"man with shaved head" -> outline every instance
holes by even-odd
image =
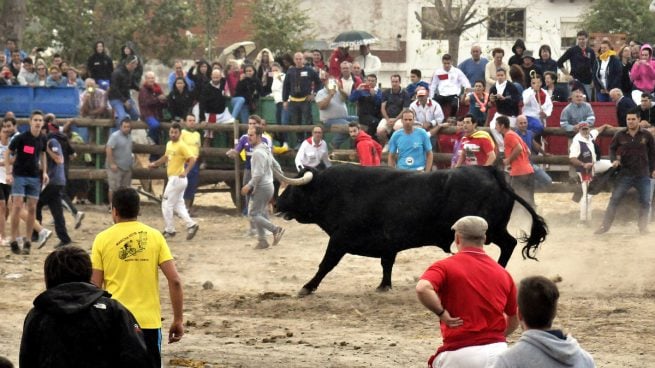
[[[289,123],[293,125],[312,125],[311,103],[314,99],[316,92],[322,88],[322,84],[318,74],[311,67],[304,64],[304,55],[300,52],[294,53],[294,66],[290,67],[286,74],[283,86],[283,95],[282,97],[284,109],[288,110],[289,119]],[[305,136],[301,133],[297,133],[297,146],[299,146]],[[286,143],[287,139],[286,134],[281,135],[282,144]]]

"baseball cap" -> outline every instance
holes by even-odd
[[[452,230],[456,231],[465,236],[475,238],[485,238],[488,227],[486,220],[480,217],[476,216],[466,216],[459,219],[451,228]]]
[[[419,96],[427,96],[428,94],[427,90],[423,88],[418,90],[417,89],[416,95]]]
[[[578,128],[580,129],[589,128],[589,123],[585,122],[581,122],[578,124]]]

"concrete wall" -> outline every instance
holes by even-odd
[[[421,40],[421,28],[413,12],[421,12],[421,8],[434,3],[423,0],[362,0],[355,2],[351,0],[335,0],[328,2],[319,2],[308,0],[301,0],[299,6],[310,10],[309,14],[317,30],[317,39],[331,41],[342,31],[356,29],[368,31],[380,39],[380,43],[371,47],[375,55],[377,50],[393,50],[400,51],[403,45],[400,41],[406,41],[404,53],[406,58],[401,62],[392,62],[382,59],[383,65],[379,78],[385,87],[389,85],[389,76],[395,72],[408,77],[410,69],[417,68],[422,70],[425,78],[431,77],[433,70],[441,65],[440,56],[448,50],[448,41]],[[495,1],[490,4],[494,7],[526,8],[526,46],[536,54],[540,45],[549,44],[553,51],[553,57],[557,59],[565,50],[560,48],[560,23],[576,21],[590,6],[590,1],[548,0],[502,0],[502,3]],[[470,47],[474,44],[480,45],[487,56],[494,47],[503,47],[506,51],[506,62],[511,55],[511,47],[515,40],[487,40],[486,23],[465,31],[460,40],[459,61],[469,57]],[[478,0],[478,13],[487,15],[488,0]]]

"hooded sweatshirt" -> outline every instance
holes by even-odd
[[[380,166],[381,157],[382,153],[382,148],[380,144],[371,138],[372,137],[361,129],[355,139],[356,148],[360,163],[363,166]]]
[[[125,48],[129,48],[131,51],[131,55],[137,56],[138,61],[138,65],[132,74],[132,83],[133,89],[138,90],[141,83],[143,72],[143,61],[140,56],[139,56],[134,44],[132,41],[127,41],[126,44],[121,47],[121,64],[124,64],[126,59],[128,55],[124,52]]]
[[[89,283],[79,282],[71,282],[49,288],[34,300],[34,307],[28,314],[25,320],[20,350],[20,367],[29,367],[72,368],[79,367],[145,367],[150,365],[142,333],[132,314],[117,301],[110,299],[111,295]]]
[[[576,339],[569,336],[564,336],[561,331],[557,330],[553,331],[547,331],[530,329],[523,332],[522,336],[516,344],[498,356],[494,368],[541,368],[545,367],[554,368],[564,367],[587,368],[594,368],[595,364],[591,355],[580,347]]]
[[[636,88],[644,92],[651,93],[655,87],[655,60],[652,59],[643,64],[640,60],[635,61],[631,70],[630,75],[632,81]],[[644,44],[639,51],[649,50],[652,58],[653,48],[648,44]]]
[[[97,45],[101,42],[97,42],[94,46],[93,54],[88,58],[87,63],[87,68],[90,77],[96,80],[110,80],[113,69],[113,62],[111,58],[106,54],[104,49],[102,53],[97,53]]]

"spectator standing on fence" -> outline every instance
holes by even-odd
[[[519,104],[521,100],[521,95],[515,85],[511,82],[507,80],[507,71],[501,68],[496,71],[496,81],[489,91],[490,96],[490,100],[496,107],[496,112],[489,124],[491,133],[495,140],[499,151],[499,157],[502,158],[504,150],[503,137],[495,129],[496,123],[496,119],[501,116],[507,116],[513,128],[516,124],[516,117],[519,113]]]
[[[480,45],[473,45],[470,52],[471,58],[466,59],[457,66],[465,75],[469,81],[469,85],[473,86],[477,80],[484,80],[485,74],[485,68],[488,62],[487,58],[482,58],[481,55],[482,51]]]
[[[187,234],[186,240],[191,240],[197,232],[199,225],[191,219],[185,204],[183,196],[185,190],[188,184],[187,176],[194,166],[197,157],[193,156],[191,151],[185,143],[180,140],[181,131],[181,127],[179,123],[173,123],[169,131],[169,140],[166,145],[166,152],[161,158],[149,164],[148,168],[155,168],[163,164],[167,163],[167,171],[168,181],[162,197],[162,211],[165,224],[165,228],[163,234],[165,238],[171,238],[176,235],[174,213],[175,213],[185,222]]]
[[[33,301],[34,306],[25,318],[20,350],[20,367],[49,367],[53,368],[86,367],[96,367],[100,368],[119,367],[133,368],[146,367],[149,363],[143,335],[134,317],[127,308],[115,300],[111,300],[111,295],[90,283],[92,272],[91,259],[86,251],[74,246],[56,250],[48,255],[44,264],[44,274],[46,290]]]
[[[410,97],[406,90],[401,87],[401,78],[399,74],[395,74],[390,77],[391,84],[391,88],[383,92],[382,97],[382,101],[380,111],[382,117],[376,129],[376,135],[381,144],[385,145],[394,131],[402,128],[401,113],[404,109],[409,108],[411,101]]]
[[[382,65],[379,57],[374,55],[370,51],[370,45],[359,45],[359,55],[353,61],[359,63],[363,71],[366,75],[373,74],[377,75],[380,71]]]
[[[525,89],[522,94],[523,106],[523,115],[527,116],[528,124],[528,129],[532,131],[539,140],[546,125],[546,119],[552,114],[553,104],[547,92],[541,88],[542,83],[541,75],[535,74],[530,77],[530,84],[531,88]]]
[[[648,44],[644,44],[640,50],[639,59],[635,61],[630,73],[630,76],[634,86],[637,89],[632,92],[633,101],[638,102],[641,95],[643,93],[651,94],[655,87],[655,60],[652,59],[653,53],[652,47]]]
[[[633,110],[627,114],[627,129],[617,132],[614,136],[610,145],[610,159],[614,168],[620,168],[618,181],[615,185],[601,226],[596,230],[595,234],[604,234],[609,230],[614,220],[619,203],[631,187],[635,187],[638,193],[639,208],[638,223],[639,233],[648,234],[648,219],[650,212],[653,194],[652,179],[655,179],[655,145],[653,135],[645,129],[640,128],[638,112]]]
[[[546,44],[541,45],[538,51],[538,57],[535,62],[536,67],[544,74],[547,72],[551,72],[557,74],[558,70],[557,62],[552,59],[552,54],[551,47]]]
[[[109,203],[112,204],[113,193],[122,188],[129,188],[131,184],[133,160],[132,146],[131,125],[131,121],[127,118],[121,122],[119,129],[111,134],[107,142],[105,150],[106,156],[106,165],[108,185],[108,193]]]
[[[412,69],[410,72],[410,83],[407,85],[406,90],[412,102],[415,98],[416,91],[420,88],[424,88],[425,90],[429,90],[430,86],[427,82],[422,80],[422,72],[418,69]]]
[[[20,85],[33,87],[36,86],[38,78],[34,65],[33,60],[28,57],[23,60],[23,63],[21,69],[17,76],[17,79]]]
[[[640,101],[639,109],[638,109],[640,124],[641,127],[650,127],[655,126],[655,106],[652,101],[653,98],[651,94],[647,93],[642,93]],[[623,126],[620,121],[618,125]]]
[[[4,50],[4,54],[5,56],[7,61],[11,59],[11,53],[14,51],[18,51],[20,60],[23,60],[28,56],[26,52],[22,50],[18,47],[18,40],[15,38],[10,38],[12,37],[6,39],[6,47]]]
[[[570,75],[575,79],[581,82],[584,87],[584,93],[587,97],[588,101],[591,101],[591,84],[593,80],[593,65],[596,59],[596,56],[594,50],[588,46],[588,33],[581,29],[576,36],[577,43],[575,46],[568,48],[565,52],[557,61],[558,66],[566,75]],[[564,63],[569,61],[570,65],[570,72],[565,68]]]
[[[167,81],[168,88],[169,92],[174,91],[176,82],[178,78],[182,78],[190,91],[194,89],[191,86],[195,85],[193,81],[190,77],[190,75],[186,75],[183,68],[183,64],[181,60],[174,60],[173,70],[169,75]]]
[[[111,114],[109,109],[106,91],[98,87],[96,83],[91,77],[85,80],[85,88],[80,97],[81,102],[80,111],[80,116],[82,117],[95,119],[102,118],[109,118]]]
[[[269,219],[268,206],[270,201],[273,196],[274,187],[273,182],[273,170],[281,172],[280,166],[273,157],[271,150],[262,140],[263,127],[250,127],[247,132],[250,146],[253,147],[252,162],[252,177],[241,189],[241,195],[251,195],[252,199],[250,202],[248,212],[251,219],[251,223],[254,224],[258,238],[258,243],[255,249],[264,249],[270,247],[265,237],[265,230],[270,231],[273,235],[273,246],[277,245],[280,241],[285,231],[283,227],[273,225]]]
[[[354,59],[349,53],[349,47],[338,47],[332,52],[329,58],[329,71],[328,69],[329,74],[335,78],[339,78],[340,74],[340,68],[343,62],[345,61],[353,63]],[[295,55],[294,57],[294,64],[295,62]]]
[[[347,98],[351,94],[353,89],[357,89],[362,82],[362,78],[352,73],[352,64],[347,61],[342,62],[340,67],[341,73],[337,80],[341,88],[340,89],[345,96],[343,97]]]
[[[502,69],[508,72],[511,67],[503,62],[504,52],[503,48],[494,48],[492,51],[492,60],[486,65],[485,70],[485,79],[487,84],[487,88],[490,89],[496,82],[496,74],[498,69]]]
[[[272,65],[273,80],[271,88],[272,94],[273,99],[276,106],[276,111],[275,120],[277,124],[288,125],[288,111],[284,109],[282,96],[283,92],[283,87],[285,76],[286,76],[280,64],[275,61]],[[282,141],[279,138],[278,141]]]
[[[242,123],[247,123],[248,117],[250,114],[256,112],[260,97],[262,96],[262,85],[260,80],[256,77],[254,65],[248,64],[244,66],[244,73],[237,84],[235,92],[231,99],[232,113],[233,116]]]
[[[488,225],[483,218],[475,216],[465,216],[456,221],[452,228],[454,232],[454,243],[458,251],[455,255],[432,264],[421,277],[416,287],[418,300],[439,319],[443,343],[428,361],[429,367],[490,367],[499,353],[507,349],[506,337],[518,327],[516,286],[509,273],[484,252],[483,246],[485,242]]]
[[[119,65],[112,74],[111,83],[108,92],[108,98],[110,106],[114,112],[117,126],[127,117],[135,121],[140,117],[136,107],[136,102],[131,98],[130,89],[138,90],[137,86],[133,84],[133,74],[139,65],[139,61],[136,56],[131,55],[126,58],[125,62]]]
[[[30,129],[14,138],[10,143],[8,149],[5,153],[4,162],[9,164],[11,156],[15,157],[13,164],[6,166],[7,171],[6,182],[12,186],[12,195],[13,199],[12,208],[11,230],[12,240],[10,244],[13,253],[20,255],[21,251],[18,243],[21,239],[23,243],[22,254],[29,254],[31,247],[30,241],[35,221],[36,204],[39,198],[41,187],[47,184],[49,179],[45,163],[39,167],[39,162],[46,163],[46,142],[45,137],[41,135],[41,128],[44,122],[44,117],[41,111],[36,110],[32,112],[30,119]],[[20,213],[23,206],[23,199],[25,199],[28,216],[26,220],[26,230],[24,239],[19,238],[19,227]]]
[[[180,139],[186,144],[189,149],[191,154],[196,158],[195,162],[192,168],[188,173],[187,178],[188,183],[183,196],[185,204],[191,216],[193,212],[193,204],[195,195],[199,184],[200,167],[200,150],[202,143],[200,132],[197,131],[197,124],[195,115],[189,113],[186,115],[184,128],[182,131]]]
[[[304,65],[304,58],[301,52],[294,53],[294,66],[289,69],[286,74],[283,85],[283,106],[288,111],[289,119],[289,123],[293,125],[311,125],[313,121],[311,107],[311,102],[314,100],[315,92],[323,87],[318,74],[310,67]],[[296,146],[300,146],[305,134],[296,132],[297,140]],[[286,143],[288,139],[286,135],[281,135],[282,143]],[[332,57],[330,63],[332,70]],[[337,65],[337,78],[339,74]]]
[[[349,101],[357,104],[357,111],[358,121],[361,126],[366,126],[368,135],[375,136],[378,124],[381,119],[380,108],[381,110],[382,96],[382,91],[378,88],[376,75],[372,74],[366,75],[366,83],[362,83],[355,89],[353,89],[349,97]]]
[[[183,120],[190,113],[191,113],[194,102],[194,98],[192,93],[189,89],[186,79],[183,77],[177,77],[173,83],[173,87],[170,91],[167,97],[167,102],[168,110],[173,120]]]
[[[585,101],[585,97],[582,90],[576,90],[572,92],[572,101],[562,110],[560,118],[560,126],[566,130],[567,132],[578,131],[580,122],[586,122],[589,126],[593,126],[595,122],[595,117],[594,112],[590,104]]]
[[[616,113],[618,126],[625,127],[626,117],[628,112],[634,110],[637,106],[633,100],[629,97],[625,96],[620,88],[615,88],[609,91],[609,95],[612,102],[616,103]],[[647,98],[651,98],[649,94],[645,94]],[[653,117],[655,120],[655,113]]]
[[[149,71],[145,73],[144,83],[139,91],[138,98],[139,107],[141,118],[148,126],[147,135],[151,144],[158,145],[161,139],[160,122],[163,118],[163,110],[167,103],[167,99],[160,85],[156,81],[154,72]],[[158,159],[160,155],[150,154],[150,162]]]
[[[105,46],[103,41],[97,41],[94,46],[93,54],[87,59],[87,68],[90,78],[94,79],[97,84],[104,90],[108,88],[114,68],[112,59],[106,52]]]
[[[15,50],[11,52],[11,57],[9,61],[8,60],[7,65],[14,76],[15,77],[17,77],[22,67],[22,59],[20,56],[20,52],[17,50]]]
[[[206,122],[206,124],[218,124],[233,123],[234,119],[226,105],[225,92],[226,78],[223,78],[221,70],[211,70],[211,80],[200,89],[199,102],[199,119],[201,123]],[[204,132],[204,138],[203,147],[210,147],[212,139],[214,138],[214,131],[207,129]]]
[[[470,92],[471,86],[468,79],[461,70],[452,65],[452,57],[448,54],[442,55],[442,68],[437,69],[433,76],[430,87],[430,96],[439,103],[446,118],[453,116],[456,117],[459,110],[459,106],[460,100],[465,93]]]
[[[166,240],[159,231],[138,221],[140,206],[139,194],[133,188],[123,188],[117,191],[112,203],[112,218],[114,225],[98,234],[94,240],[91,253],[92,269],[91,282],[99,288],[103,287],[118,301],[133,313],[143,333],[146,347],[150,362],[149,366],[153,368],[161,367],[162,319],[159,292],[159,281],[158,272],[160,268],[167,280],[173,316],[168,335],[168,343],[178,342],[184,334],[183,317],[183,292],[182,283]]]
[[[60,68],[54,65],[49,68],[49,74],[46,80],[45,87],[67,87],[67,79],[62,76],[62,72]]]
[[[127,41],[121,48],[121,63],[126,64],[135,57],[137,61],[137,65],[134,70],[131,74],[131,82],[130,87],[138,91],[141,83],[141,79],[143,74],[143,67],[144,65],[142,59],[138,56],[136,48],[132,41]]]
[[[602,40],[600,47],[600,53],[594,62],[593,69],[593,78],[596,95],[596,100],[600,102],[609,102],[610,98],[609,93],[612,89],[621,87],[622,70],[623,68],[620,60],[612,48],[609,40]]]
[[[478,80],[473,83],[474,88],[472,92],[468,94],[465,98],[465,103],[469,105],[469,114],[471,114],[476,121],[476,123],[481,125],[485,125],[487,120],[487,112],[490,104],[489,93],[485,92],[485,84],[483,80]]]
[[[324,86],[317,93],[315,98],[319,112],[319,116],[325,127],[331,130],[332,126],[336,126],[345,127],[350,121],[354,121],[356,117],[348,115],[348,111],[346,103],[347,99],[343,90],[335,78],[329,76],[325,71],[321,71],[320,74],[322,82]],[[339,149],[348,138],[347,133],[338,132],[334,132],[330,145],[332,149]]]

